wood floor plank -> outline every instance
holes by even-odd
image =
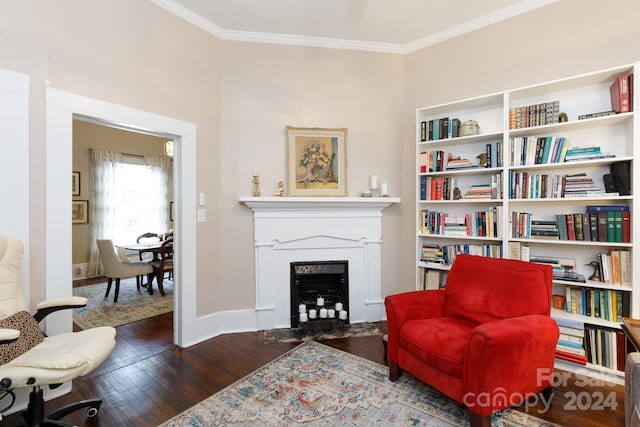
[[[49,411],[70,402],[98,396],[105,401],[97,418],[87,420],[81,411],[64,419],[80,426],[156,426],[224,388],[295,347],[296,343],[264,343],[261,331],[222,335],[182,350],[172,344],[172,312],[118,327],[116,349],[103,365],[86,376],[75,380],[71,393],[47,403],[46,407]],[[543,414],[541,405],[529,410],[532,414],[564,426],[580,426],[587,427],[624,425],[624,389],[620,386],[582,387],[574,375],[567,384],[555,388],[551,408]],[[327,340],[322,343],[379,363],[386,364],[380,335]],[[571,410],[571,394],[586,393],[590,395],[597,392],[607,394],[613,392],[618,406],[601,410]],[[18,413],[4,418],[0,425],[10,427],[20,425],[22,420]]]

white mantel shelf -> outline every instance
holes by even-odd
[[[373,322],[381,321],[384,311],[384,302],[381,295],[382,210],[396,203],[400,203],[400,198],[388,197],[239,197],[239,202],[252,209],[254,220],[256,302],[255,308],[258,330],[291,327],[290,274],[291,263],[302,261],[343,260],[348,261],[349,287],[349,323]]]
[[[264,210],[295,210],[299,209],[330,210],[337,210],[366,209],[379,210],[387,207],[394,203],[400,203],[401,199],[393,197],[288,197],[240,197],[239,201],[255,211]]]

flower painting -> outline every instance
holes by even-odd
[[[346,129],[297,128],[287,127],[287,145],[288,155],[287,162],[288,196],[346,196]]]

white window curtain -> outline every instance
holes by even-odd
[[[169,191],[171,170],[169,160],[159,156],[131,156],[105,150],[91,149],[91,190],[90,227],[90,254],[89,275],[99,275],[104,274],[96,242],[97,239],[110,239],[116,244],[132,243],[140,235],[147,232],[163,233],[169,230]]]

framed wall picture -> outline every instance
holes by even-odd
[[[80,191],[80,172],[74,172],[76,171],[72,172],[72,196],[80,196],[81,192]]]
[[[287,196],[314,196],[347,197],[347,168],[346,147],[347,129],[302,128],[286,127],[287,141]]]
[[[88,223],[88,200],[72,200],[72,223],[77,224]]]

